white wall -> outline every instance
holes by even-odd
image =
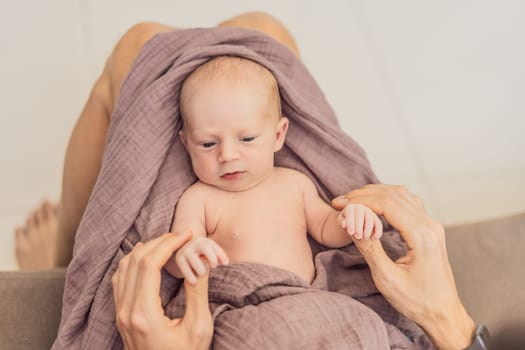
[[[442,1],[438,2],[371,0],[349,1],[256,1],[78,0],[21,0],[0,2],[0,268],[13,268],[12,229],[44,197],[59,199],[62,164],[68,137],[90,89],[113,45],[129,26],[139,21],[152,20],[181,27],[210,26],[243,11],[264,10],[281,19],[297,39],[304,61],[333,105],[344,129],[365,148],[374,168],[383,182],[403,184],[422,197],[430,213],[445,224],[461,223],[525,211],[525,68],[524,23],[525,3],[518,1]]]

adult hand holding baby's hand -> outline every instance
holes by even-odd
[[[197,276],[202,276],[207,273],[209,267],[215,268],[220,264],[228,264],[229,258],[223,249],[213,240],[209,238],[200,236],[195,238],[178,250],[175,256],[175,262],[176,266],[186,281],[191,284],[195,284],[197,280]],[[167,264],[166,269],[171,273],[171,268]]]
[[[183,318],[171,319],[166,316],[160,299],[161,270],[172,254],[193,236],[188,231],[180,234],[166,233],[146,243],[137,243],[131,252],[120,260],[119,266],[112,278],[112,282],[117,328],[121,336],[125,349],[208,349],[213,336],[213,321],[208,302],[208,276],[201,277],[195,285],[184,284],[187,300],[186,310]]]
[[[394,262],[386,254],[380,242],[376,240],[358,240],[354,242],[369,265],[375,285],[394,308],[423,327],[438,348],[465,348],[469,345],[475,329],[474,323],[464,308],[458,296],[446,249],[444,227],[426,213],[422,201],[403,187],[383,184],[372,184],[350,192],[332,201],[332,205],[337,209],[342,209],[350,203],[358,203],[370,207],[377,215],[383,215],[388,222],[399,231],[408,248],[407,254]]]
[[[378,239],[382,236],[383,230],[382,224],[378,216],[369,208],[361,204],[357,204],[349,203],[343,208],[338,216],[338,221],[342,228],[346,230],[354,239]]]

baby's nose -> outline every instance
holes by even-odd
[[[222,142],[220,146],[219,161],[222,162],[226,162],[238,159],[239,156],[238,147],[234,142]]]

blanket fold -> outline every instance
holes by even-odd
[[[122,87],[109,127],[101,169],[76,235],[73,258],[67,270],[61,322],[53,349],[122,349],[122,342],[115,326],[115,315],[111,287],[111,277],[117,268],[119,260],[139,241],[146,241],[168,231],[173,218],[175,204],[181,195],[196,179],[187,156],[177,135],[180,128],[179,95],[182,82],[196,68],[211,58],[222,55],[240,56],[254,61],[268,68],[277,79],[281,95],[283,114],[291,120],[285,146],[276,156],[276,165],[299,170],[311,178],[325,200],[367,184],[379,182],[360,146],[339,128],[335,115],[315,81],[301,62],[289,49],[266,35],[252,30],[236,28],[197,28],[157,34],[142,49]],[[240,263],[214,269],[210,275],[210,305],[216,322],[214,344],[216,349],[237,348],[340,348],[357,347],[410,349],[431,347],[424,333],[414,324],[393,310],[375,288],[366,265],[355,248],[351,246],[338,250],[328,250],[310,239],[317,275],[312,285],[290,272],[262,264]],[[184,308],[184,291],[179,280],[163,274],[161,298],[169,316],[180,316]],[[404,246],[394,230],[384,234],[383,242],[392,257],[403,254]]]

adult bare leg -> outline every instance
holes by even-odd
[[[127,31],[114,48],[101,75],[96,82],[74,128],[67,147],[64,164],[61,199],[59,205],[48,203],[40,206],[28,217],[25,228],[17,228],[15,232],[17,262],[21,269],[42,269],[67,266],[71,260],[75,235],[100,170],[106,135],[115,103],[118,98],[121,86],[135,59],[145,43],[157,33],[171,31],[177,28],[157,23],[146,22],[135,25]],[[252,12],[239,15],[220,23],[219,26],[251,28],[266,33],[285,45],[299,56],[299,52],[294,39],[285,26],[272,16],[261,12]]]

